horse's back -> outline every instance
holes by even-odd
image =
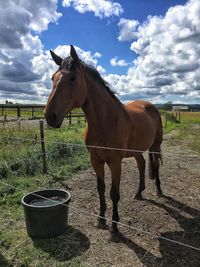
[[[149,102],[142,100],[135,100],[137,101],[132,101],[127,103],[125,106],[127,109],[127,110],[138,111],[143,111],[153,108],[153,109],[155,108],[156,110],[156,107],[152,104]]]
[[[157,120],[160,120],[160,114],[158,110],[154,105],[149,102],[141,100],[136,100],[138,101],[133,101],[126,104],[125,107],[130,114],[136,119],[137,117],[141,119],[142,119],[142,117],[146,118],[146,117],[150,116],[150,118],[157,122]]]

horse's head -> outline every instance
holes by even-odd
[[[48,124],[53,127],[59,128],[61,125],[65,115],[70,112],[73,108],[80,107],[84,104],[87,94],[87,88],[86,83],[84,77],[82,63],[77,54],[75,48],[71,46],[70,56],[64,59],[63,59],[50,50],[51,55],[55,63],[59,66],[58,70],[54,73],[52,77],[53,87],[50,95],[49,96],[47,104],[45,110],[45,116]]]

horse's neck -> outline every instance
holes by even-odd
[[[95,132],[101,132],[102,130],[106,130],[106,127],[111,127],[112,125],[116,125],[118,120],[120,116],[122,116],[125,111],[123,104],[116,100],[112,98],[108,91],[96,82],[91,80],[88,86],[88,95],[84,105],[83,106],[83,110],[87,119],[89,129],[90,129]]]

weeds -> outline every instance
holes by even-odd
[[[16,127],[2,129],[0,140],[0,207],[1,211],[0,216],[0,266],[36,266],[36,262],[40,266],[81,266],[79,255],[80,251],[79,244],[85,244],[84,252],[86,251],[89,244],[87,238],[74,229],[69,230],[76,242],[71,242],[69,235],[61,244],[61,239],[50,239],[39,241],[30,240],[27,236],[24,221],[23,211],[21,205],[21,199],[24,194],[44,188],[67,188],[67,183],[74,173],[88,168],[89,164],[89,158],[86,148],[82,146],[83,142],[82,138],[85,125],[82,123],[77,126],[64,126],[60,129],[45,128],[45,144],[47,156],[48,174],[42,175],[42,166],[40,142],[39,127],[24,126],[20,128]],[[186,135],[191,141],[190,146],[195,150],[200,152],[200,148],[199,129],[200,121],[196,115],[188,122],[185,121],[189,120],[185,113],[185,118],[182,114],[182,123],[170,125],[165,129],[166,132],[177,128],[177,135],[176,140],[183,139]],[[196,129],[192,134],[191,132],[191,123],[195,123]],[[62,247],[66,247],[65,254],[59,254]],[[82,145],[80,146],[73,146],[74,142]],[[73,261],[69,258],[74,255]],[[15,137],[21,138],[23,139],[15,139]]]

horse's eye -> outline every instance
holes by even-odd
[[[71,80],[72,82],[76,80],[76,77],[74,76],[70,78],[70,82]]]

